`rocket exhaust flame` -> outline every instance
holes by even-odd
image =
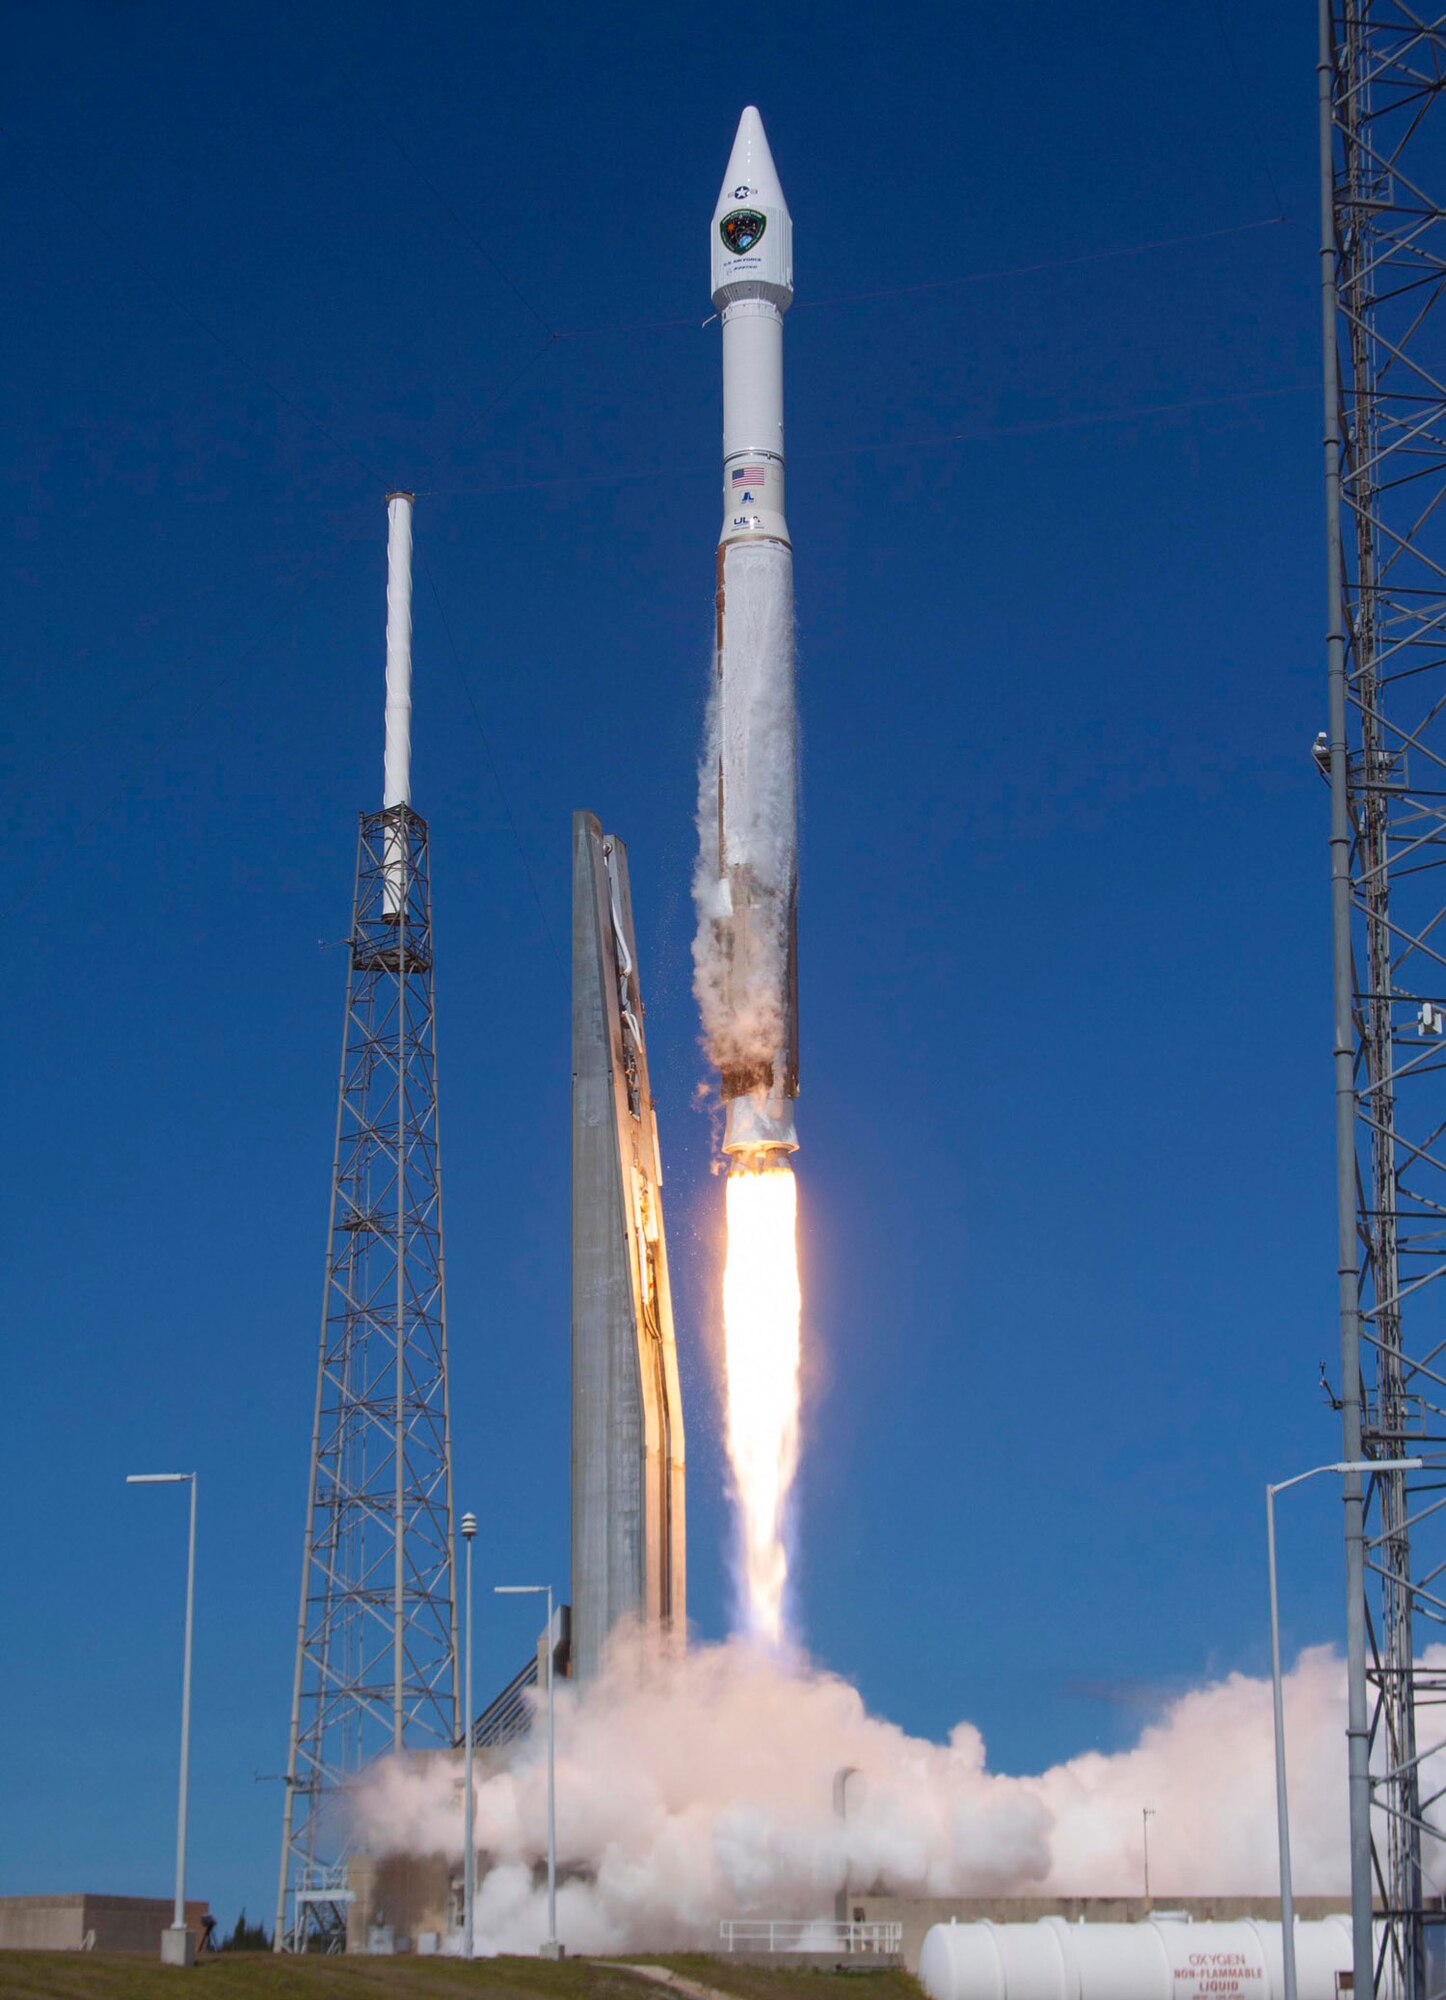
[[[743,1623],[752,1636],[774,1647],[782,1642],[788,1567],[786,1532],[789,1501],[799,1457],[801,1296],[796,1245],[797,1194],[793,1171],[765,1153],[756,1167],[735,1167],[726,1180],[727,1252],[723,1290],[726,1368],[727,1442],[739,1510],[739,1588]]]

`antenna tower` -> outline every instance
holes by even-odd
[[[1442,1789],[1433,1756],[1446,1745],[1446,1673],[1420,1656],[1446,1636],[1446,1538],[1441,1458],[1446,1445],[1446,703],[1446,19],[1401,0],[1320,0],[1320,136],[1328,577],[1329,736],[1316,751],[1330,778],[1343,1450],[1347,1462],[1425,1457],[1426,1468],[1345,1477],[1351,1865],[1356,2000],[1423,2000],[1446,1987]]]
[[[360,817],[331,1205],[299,1614],[275,1939],[276,1950],[340,1950],[345,1942],[352,1838],[347,1793],[365,1764],[380,1753],[454,1745],[459,1735],[451,1459],[443,1264],[428,828],[410,805],[411,495],[388,495],[387,733],[384,809]]]

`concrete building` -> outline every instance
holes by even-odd
[[[171,1925],[175,1907],[170,1899],[74,1893],[69,1894],[0,1896],[0,1950],[134,1952],[159,1957],[162,1931]],[[205,1901],[187,1901],[185,1918],[200,1950],[211,1911]]]
[[[462,1872],[460,1859],[438,1854],[423,1856],[355,1854],[349,1861],[346,1952],[379,1955],[438,1952],[450,1943],[454,1949],[462,1921]]]
[[[648,1072],[626,849],[590,812],[574,815],[572,1217],[572,1674],[583,1681],[597,1674],[609,1633],[626,1620],[664,1644],[682,1642],[686,1627],[684,1434],[663,1223],[661,1163]]]

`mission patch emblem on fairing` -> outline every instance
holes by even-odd
[[[762,239],[768,218],[756,210],[738,208],[722,218],[719,225],[721,238],[726,248],[735,255],[744,255]]]

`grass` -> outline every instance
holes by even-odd
[[[912,1976],[896,1968],[866,1971],[861,1967],[842,1976],[805,1967],[786,1969],[751,1964],[746,1960],[703,1954],[658,1956],[638,1953],[631,1962],[665,1965],[704,1985],[744,2000],[924,2000],[923,1990]],[[656,2000],[666,2000],[667,1988],[655,1988]],[[638,2000],[639,1985],[635,1983],[628,2000]]]
[[[410,2000],[456,2000],[472,1994],[490,2000],[664,2000],[666,1991],[602,1960],[577,1959],[554,1963],[532,1958],[506,1957],[471,1962],[441,1958],[298,1957],[237,1953],[209,1954],[193,1972],[174,1969],[135,1955],[0,1951],[0,2000],[179,2000],[187,1992],[196,2000]],[[807,1970],[773,1970],[698,1954],[647,1959],[742,2000],[822,2000],[819,1983],[834,1976]],[[861,1994],[851,1980],[844,1992],[861,2000],[921,2000],[921,1990],[907,1973],[887,1971],[869,1975]]]

